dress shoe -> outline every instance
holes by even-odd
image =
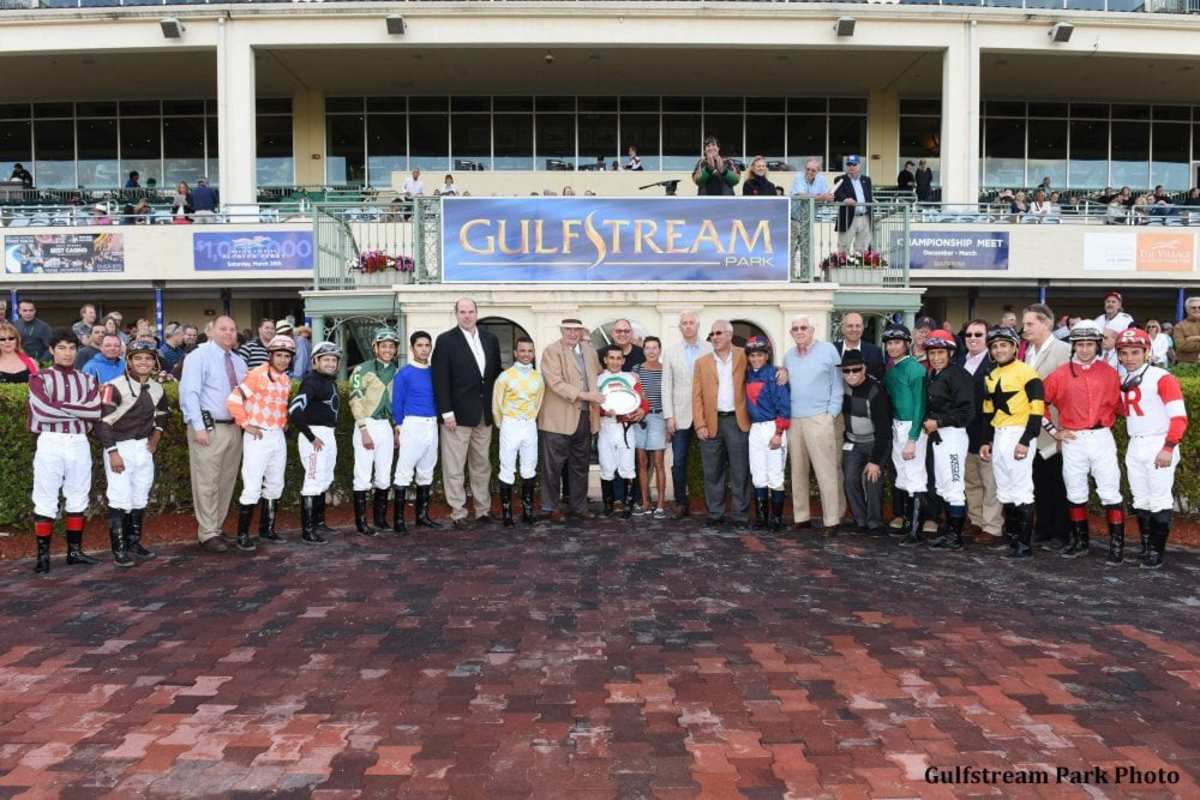
[[[223,553],[228,552],[229,547],[222,536],[217,536],[206,540],[200,544],[201,549],[214,553]]]

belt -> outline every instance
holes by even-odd
[[[735,411],[718,411],[717,414],[718,417],[728,417],[737,415]]]
[[[215,424],[221,424],[230,425],[235,424],[233,419],[212,419],[211,421]]]

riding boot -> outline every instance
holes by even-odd
[[[36,537],[37,545],[37,555],[35,569],[35,574],[45,574],[49,572],[50,566],[50,536],[42,536],[40,535]]]
[[[136,562],[130,555],[128,548],[128,532],[125,527],[126,513],[119,509],[109,509],[109,520],[110,542],[112,550],[114,563],[120,567],[126,568],[134,566]]]
[[[1139,509],[1135,511],[1138,522],[1140,542],[1140,550],[1136,558],[1130,562],[1139,565],[1147,559],[1151,551],[1151,537],[1152,527],[1151,512]]]
[[[236,544],[237,548],[244,551],[251,552],[256,550],[256,546],[254,542],[250,537],[249,532],[251,521],[256,505],[254,504],[239,504],[238,528],[236,539]]]
[[[1172,510],[1154,512],[1151,516],[1150,550],[1146,558],[1140,566],[1146,569],[1160,569],[1163,565],[1166,545],[1169,537],[1172,518]]]
[[[1068,540],[1066,545],[1058,550],[1058,556],[1065,558],[1075,558],[1086,554],[1088,549],[1089,537],[1088,523],[1086,518],[1081,520],[1071,520],[1068,529]]]
[[[522,505],[522,521],[526,524],[533,524],[536,520],[535,516],[534,495],[534,482],[533,478],[527,478],[522,481],[521,493]]]
[[[513,514],[513,485],[509,483],[500,482],[500,496],[502,515],[502,523],[504,527],[511,527],[514,525]]]
[[[755,518],[752,528],[756,530],[763,530],[767,528],[769,517],[769,503],[768,488],[754,488]]]
[[[392,532],[399,534],[408,534],[406,519],[407,487],[394,486],[394,496],[393,519]],[[420,508],[418,502],[417,515],[419,519]]]
[[[966,518],[965,515],[960,515],[948,512],[945,527],[945,533],[929,544],[932,549],[962,550],[964,544],[962,533]]]
[[[634,503],[633,491],[634,479],[623,479],[624,498],[621,517],[625,519],[630,519],[632,515]]]
[[[274,543],[280,543],[286,540],[275,532],[278,504],[279,500],[270,500],[263,498],[260,503],[259,538]]]
[[[82,544],[84,521],[82,514],[68,514],[65,522],[67,533],[68,551],[66,563],[70,565],[80,564],[85,565],[100,564],[99,560],[87,555],[82,549]]]
[[[137,508],[125,514],[125,530],[127,538],[127,548],[130,555],[137,561],[150,560],[155,558],[157,554],[145,547],[142,543],[142,538],[145,508]]]
[[[368,524],[367,517],[367,491],[353,491],[353,501],[355,520],[355,526],[358,533],[369,536],[375,536],[376,530]]]
[[[904,528],[905,535],[898,545],[902,547],[909,547],[918,546],[923,543],[922,532],[921,510],[923,505],[924,493],[910,493],[906,509]]]
[[[782,531],[784,527],[783,516],[783,511],[786,497],[785,492],[782,490],[771,490],[769,495],[770,507],[770,529],[775,532]]]
[[[425,527],[433,529],[441,529],[444,524],[434,521],[430,516],[430,511],[432,492],[432,485],[418,486],[416,491],[417,503],[417,508],[416,523],[418,527]]]
[[[1015,531],[1016,527],[1016,516],[1015,507],[1011,504],[1002,504],[1002,514],[1003,518],[1000,536],[995,544],[989,545],[989,549],[999,551],[1015,551],[1016,543]]]
[[[614,503],[613,480],[601,480],[602,504],[602,514],[606,517],[611,517],[614,512]]]
[[[389,489],[381,489],[375,488],[373,498],[374,506],[373,510],[374,526],[377,530],[383,531],[388,527],[387,522],[387,510]]]
[[[315,530],[315,496],[301,496],[301,520],[302,530],[301,541],[310,544],[325,544],[326,540]]]
[[[1106,515],[1109,538],[1109,546],[1105,565],[1119,565],[1123,560],[1125,533],[1125,521],[1123,507],[1120,503],[1106,506]]]
[[[314,497],[314,530],[321,535],[326,535],[333,534],[337,531],[326,524],[326,494],[323,492]]]
[[[1032,541],[1035,509],[1034,504],[1017,505],[1013,505],[1013,515],[1015,527],[1016,541],[1015,547],[1005,556],[1009,558],[1020,559],[1033,557]]]

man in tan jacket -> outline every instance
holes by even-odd
[[[1174,347],[1179,363],[1195,363],[1200,362],[1200,295],[1187,298],[1185,305],[1186,318],[1175,325],[1173,333]]]
[[[570,497],[569,512],[572,517],[588,518],[587,493],[591,437],[599,428],[599,405],[604,400],[596,389],[596,378],[600,371],[599,362],[590,343],[582,343],[587,330],[579,319],[564,319],[560,325],[561,338],[544,349],[539,365],[546,389],[538,418],[543,513],[550,514],[557,510],[563,470],[567,469]]]
[[[731,485],[730,519],[736,526],[748,522],[750,492],[748,435],[750,422],[745,405],[746,356],[742,349],[732,346],[732,324],[726,320],[715,320],[710,328],[713,352],[696,359],[692,386],[693,408],[693,423],[700,448],[703,467],[705,499],[709,525],[719,525],[724,522],[726,477]]]

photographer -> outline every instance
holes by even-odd
[[[739,173],[733,163],[720,156],[718,140],[711,135],[705,138],[703,156],[697,163],[692,174],[692,180],[698,187],[698,194],[703,196],[735,195],[734,188],[739,180]]]

